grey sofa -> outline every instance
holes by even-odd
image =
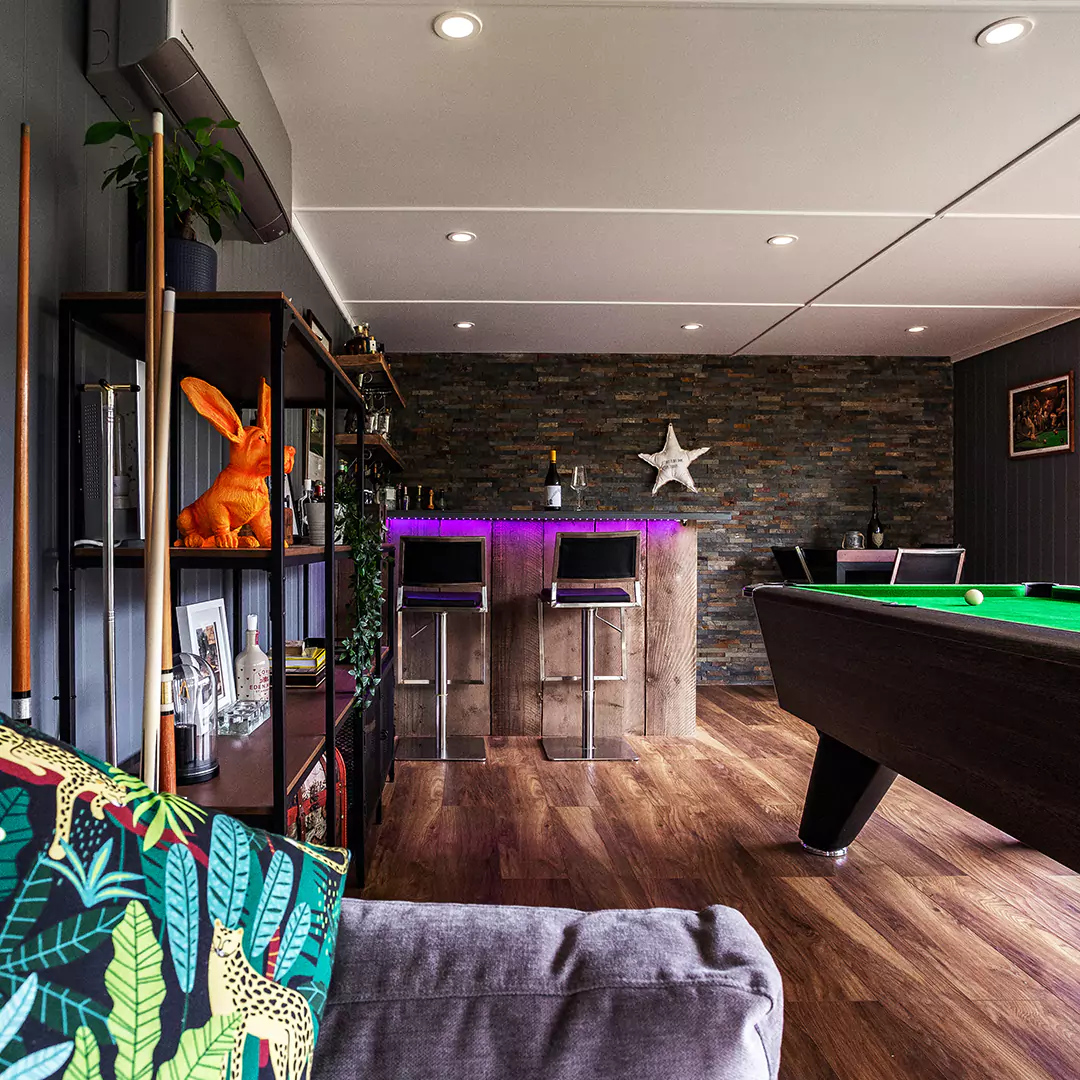
[[[699,913],[667,909],[582,912],[558,909],[345,901],[343,907],[335,967],[316,1049],[312,1080],[775,1080],[779,1062],[783,1007],[780,974],[754,930],[736,910],[713,906]]]

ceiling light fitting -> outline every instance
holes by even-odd
[[[795,243],[799,238],[792,234],[779,234],[768,238],[767,243],[772,246],[787,246]]]
[[[454,324],[455,328],[462,330],[466,330],[471,329],[476,325],[470,321],[459,321]]]
[[[468,243],[476,240],[476,234],[468,231],[454,231],[446,234],[446,239],[455,243]]]
[[[681,328],[685,331],[696,331],[703,328],[703,324],[695,322],[690,322],[682,325]]]
[[[921,325],[915,325],[917,326],[908,327],[906,332],[913,334],[917,334],[925,332],[929,327]]]
[[[432,25],[435,33],[445,40],[461,40],[477,36],[482,29],[482,23],[479,17],[471,12],[461,11],[449,11],[441,14],[435,18]]]
[[[1034,26],[1034,21],[1029,17],[1015,16],[996,21],[982,29],[975,38],[976,42],[979,46],[988,47],[1006,44],[1020,39],[1030,33]]]

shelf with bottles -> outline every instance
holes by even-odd
[[[372,390],[387,393],[389,408],[406,408],[406,400],[391,370],[384,354],[339,355],[335,358],[341,369],[352,376],[360,376],[360,392]]]
[[[390,471],[399,472],[404,471],[404,462],[392,445],[382,435],[372,434],[364,434],[362,440],[365,456],[369,463],[381,464]],[[355,455],[359,453],[361,442],[360,434],[340,434],[335,436],[335,445],[342,454]]]

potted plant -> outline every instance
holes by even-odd
[[[191,120],[176,130],[164,146],[165,282],[179,291],[215,291],[216,285],[217,254],[214,248],[197,240],[194,225],[195,219],[202,219],[215,245],[222,238],[221,216],[236,220],[241,210],[241,201],[228,180],[229,173],[242,180],[245,172],[240,160],[213,138],[215,130],[236,129],[240,123],[232,119],[217,121],[204,117]],[[151,139],[126,121],[105,121],[91,125],[85,135],[84,145],[100,145],[117,138],[128,141],[123,160],[107,172],[101,188],[114,184],[121,189],[134,189],[137,208],[145,221],[146,213],[148,162]],[[144,268],[144,260],[136,261]]]

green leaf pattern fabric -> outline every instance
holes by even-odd
[[[136,779],[0,716],[0,1080],[310,1080],[311,1057],[329,982],[349,854],[268,834],[174,796],[155,793]]]

